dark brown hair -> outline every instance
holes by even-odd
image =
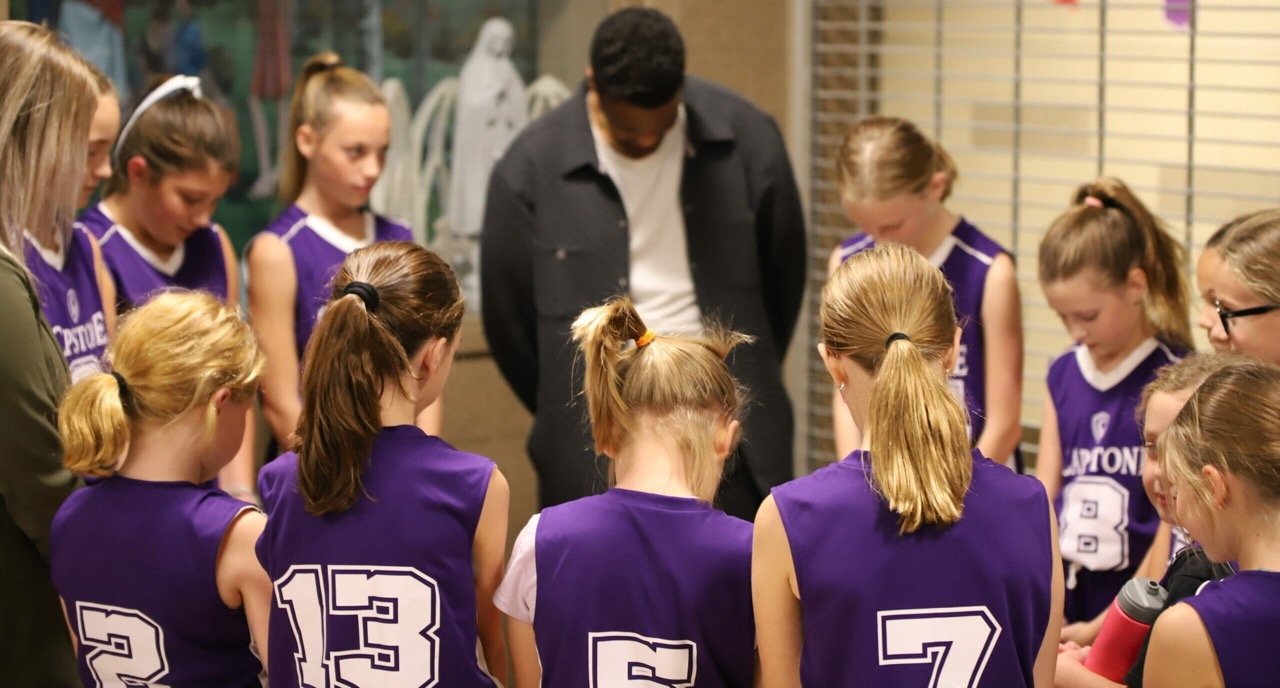
[[[1070,278],[1089,268],[1097,269],[1112,287],[1125,284],[1131,269],[1140,268],[1149,282],[1144,311],[1161,340],[1179,347],[1192,349],[1189,288],[1184,271],[1186,250],[1120,179],[1104,177],[1078,187],[1071,199],[1072,206],[1055,220],[1042,239],[1039,249],[1039,281],[1044,284]]]
[[[454,339],[459,329],[464,308],[457,279],[449,265],[433,252],[412,242],[379,242],[349,254],[334,279],[331,298],[308,343],[302,377],[302,408],[294,441],[299,461],[299,486],[309,512],[317,515],[351,508],[362,491],[362,474],[381,426],[381,396],[386,385],[397,383],[410,366],[410,357],[432,338]],[[360,295],[344,292],[351,282],[366,282],[377,290],[376,308],[370,309]]]
[[[240,154],[239,143],[233,130],[223,113],[215,103],[185,90],[180,90],[159,100],[138,115],[131,128],[117,142],[112,174],[104,186],[104,196],[129,192],[128,161],[137,155],[147,162],[153,184],[170,174],[192,170],[203,170],[215,165],[232,176],[238,172]],[[148,93],[163,85],[168,78],[158,77],[149,84]]]

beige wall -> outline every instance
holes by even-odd
[[[591,37],[597,24],[606,16],[609,10],[606,0],[539,0],[537,5],[538,59],[539,74],[551,74],[573,89],[582,78],[588,62],[588,54]]]

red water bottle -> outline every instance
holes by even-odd
[[[1109,608],[1101,629],[1083,665],[1089,670],[1114,682],[1121,683],[1135,660],[1152,625],[1165,606],[1167,593],[1156,581],[1144,578],[1135,578],[1126,583],[1113,603]]]

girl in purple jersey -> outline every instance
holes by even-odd
[[[1206,242],[1201,254],[1195,264],[1195,278],[1200,304],[1197,314],[1197,326],[1204,330],[1211,346],[1218,352],[1231,351],[1230,335],[1224,330],[1217,327],[1221,321],[1218,315],[1216,293],[1214,287],[1214,281],[1222,264],[1220,249],[1227,233],[1253,215],[1249,214],[1237,217],[1218,228]]]
[[[1164,612],[1153,627],[1145,668],[1145,685],[1153,688],[1192,686],[1243,688],[1274,686],[1280,671],[1280,655],[1275,652],[1280,624],[1280,476],[1280,369],[1262,361],[1232,364],[1210,375],[1199,387],[1159,441],[1162,476],[1166,478],[1176,519],[1214,562],[1238,561],[1239,573],[1223,580],[1206,583],[1198,593]]]
[[[1246,361],[1244,357],[1227,354],[1200,354],[1189,356],[1160,370],[1155,379],[1143,389],[1140,407],[1143,436],[1147,452],[1142,467],[1142,481],[1146,493],[1159,514],[1161,524],[1146,559],[1135,576],[1161,581],[1169,595],[1166,608],[1193,594],[1205,581],[1231,574],[1230,566],[1211,564],[1198,547],[1190,546],[1184,529],[1175,525],[1176,519],[1165,483],[1159,469],[1158,439],[1171,424],[1200,384],[1211,374],[1231,364]],[[1077,643],[1066,643],[1059,654],[1055,682],[1056,688],[1111,688],[1115,686],[1142,688],[1146,649],[1141,652],[1125,678],[1124,684],[1117,684],[1084,668],[1083,663],[1091,647],[1080,648]],[[1106,616],[1105,612],[1097,618],[1099,627]]]
[[[216,105],[201,97],[198,77],[175,76],[151,88],[122,128],[114,153],[114,164],[101,202],[82,211],[78,222],[97,239],[115,289],[117,310],[122,315],[161,291],[176,288],[207,291],[233,307],[239,304],[236,258],[227,232],[212,222],[212,214],[235,174],[239,163],[239,149],[233,130]],[[253,424],[248,421],[241,450],[220,476],[220,486],[235,496],[254,500]]]
[[[1061,619],[1062,575],[1052,508],[1040,483],[986,459],[967,439],[965,409],[951,392],[945,377],[958,358],[960,335],[947,281],[918,252],[889,243],[857,254],[840,266],[824,289],[820,309],[821,356],[854,419],[864,428],[860,448],[843,461],[774,489],[756,518],[752,581],[764,685],[791,686],[1050,686]]]
[[[1143,443],[1135,412],[1142,390],[1160,368],[1174,362],[1190,348],[1189,295],[1182,268],[1185,250],[1120,180],[1105,177],[1077,188],[1071,207],[1053,222],[1039,247],[1039,279],[1049,305],[1061,319],[1077,346],[1051,363],[1036,472],[1057,504],[1062,555],[1068,567],[1064,640],[1090,644],[1097,624],[1089,624],[1107,607],[1146,556],[1160,520],[1141,486]]]
[[[597,453],[609,456],[612,488],[605,493],[549,508],[534,516],[516,541],[509,570],[494,601],[507,616],[517,687],[624,685],[631,676],[644,676],[655,685],[752,686],[755,660],[750,590],[750,524],[711,507],[727,458],[737,443],[742,393],[724,361],[734,347],[748,338],[715,328],[701,338],[658,336],[644,325],[630,301],[624,298],[584,311],[572,326],[586,366],[584,388]]]
[[[941,270],[952,285],[963,333],[959,360],[948,383],[968,408],[971,438],[986,456],[1014,465],[1021,435],[1022,351],[1022,317],[1014,263],[1009,253],[968,221],[944,206],[958,175],[955,164],[940,144],[931,141],[909,121],[890,117],[873,117],[860,121],[844,138],[838,153],[837,172],[843,209],[861,231],[838,246],[830,258],[830,272],[854,253],[884,242],[904,243],[926,257]],[[837,456],[842,458],[859,445],[858,432],[838,394],[832,396]]]
[[[68,470],[101,479],[72,494],[57,512],[51,533],[51,569],[73,635],[84,685],[181,685],[256,686],[266,655],[270,581],[255,557],[254,546],[265,525],[263,513],[217,489],[211,481],[237,451],[265,362],[239,312],[202,293],[173,292],[160,295],[126,316],[106,356],[112,372],[92,375],[70,389],[58,418]]]
[[[78,225],[70,232],[26,233],[25,263],[36,278],[42,309],[63,349],[73,382],[100,370],[100,360],[115,325],[115,289],[96,240],[86,229]],[[98,89],[98,102],[89,132],[88,162],[76,206],[85,207],[102,181],[111,176],[110,150],[120,127],[120,106],[116,89],[109,79],[89,63]]]
[[[1236,220],[1222,238],[1218,250],[1221,263],[1214,272],[1212,279],[1215,312],[1211,319],[1210,340],[1217,345],[1225,345],[1233,351],[1257,357],[1272,363],[1280,364],[1280,270],[1280,209],[1268,209]]]
[[[506,652],[493,594],[502,576],[509,492],[505,479],[489,459],[458,450],[414,426],[415,418],[442,393],[457,346],[463,311],[460,288],[450,267],[433,252],[412,243],[389,241],[357,250],[345,259],[334,281],[327,309],[313,336],[302,377],[303,397],[295,451],[283,455],[262,469],[259,482],[269,517],[257,554],[276,586],[271,624],[269,677],[272,685],[430,685],[491,688],[496,684],[488,669],[505,676]]]
[[[307,60],[294,87],[279,192],[285,210],[245,248],[250,316],[270,364],[264,384],[263,412],[280,448],[290,448],[300,412],[299,386],[300,366],[307,343],[329,295],[331,282],[346,255],[358,248],[386,240],[412,241],[408,228],[374,214],[367,208],[370,192],[382,171],[391,135],[389,114],[381,90],[368,76],[342,63],[337,53],[323,52]],[[439,434],[439,420],[427,428],[431,434]]]

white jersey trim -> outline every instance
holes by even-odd
[[[537,587],[537,575],[535,550],[536,532],[540,514],[535,514],[521,531],[514,543],[507,571],[502,582],[494,595],[494,603],[497,608],[509,617],[533,625],[536,607]]]
[[[1176,362],[1180,359],[1166,346],[1152,336],[1143,342],[1111,371],[1104,373],[1099,371],[1087,347],[1078,345],[1074,352],[1077,364],[1084,379],[1099,392],[1107,392],[1123,381],[1149,356],[1158,349],[1163,351],[1171,363]]]
[[[346,254],[373,244],[376,238],[375,218],[372,212],[363,212],[365,236],[361,238],[354,238],[343,232],[325,218],[312,214],[307,214],[299,224],[304,223],[320,238]],[[300,228],[296,225],[281,239],[287,244],[293,234]]]
[[[956,239],[953,234],[951,238],[955,239],[956,246],[989,267],[993,264],[995,257],[982,252],[965,242],[957,238]]]
[[[68,254],[61,233],[54,232],[54,241],[56,245],[56,249],[52,250],[47,249],[42,245],[28,232],[24,229],[23,233],[26,239],[39,255],[46,264],[61,273],[65,266]]]
[[[936,268],[940,269],[950,255],[953,249],[960,243],[953,234],[948,234],[947,236],[933,253],[928,257],[928,261]]]
[[[860,241],[846,248],[843,247],[839,248],[841,262],[842,262],[865,248],[868,244],[873,242],[875,239],[868,234]]]

